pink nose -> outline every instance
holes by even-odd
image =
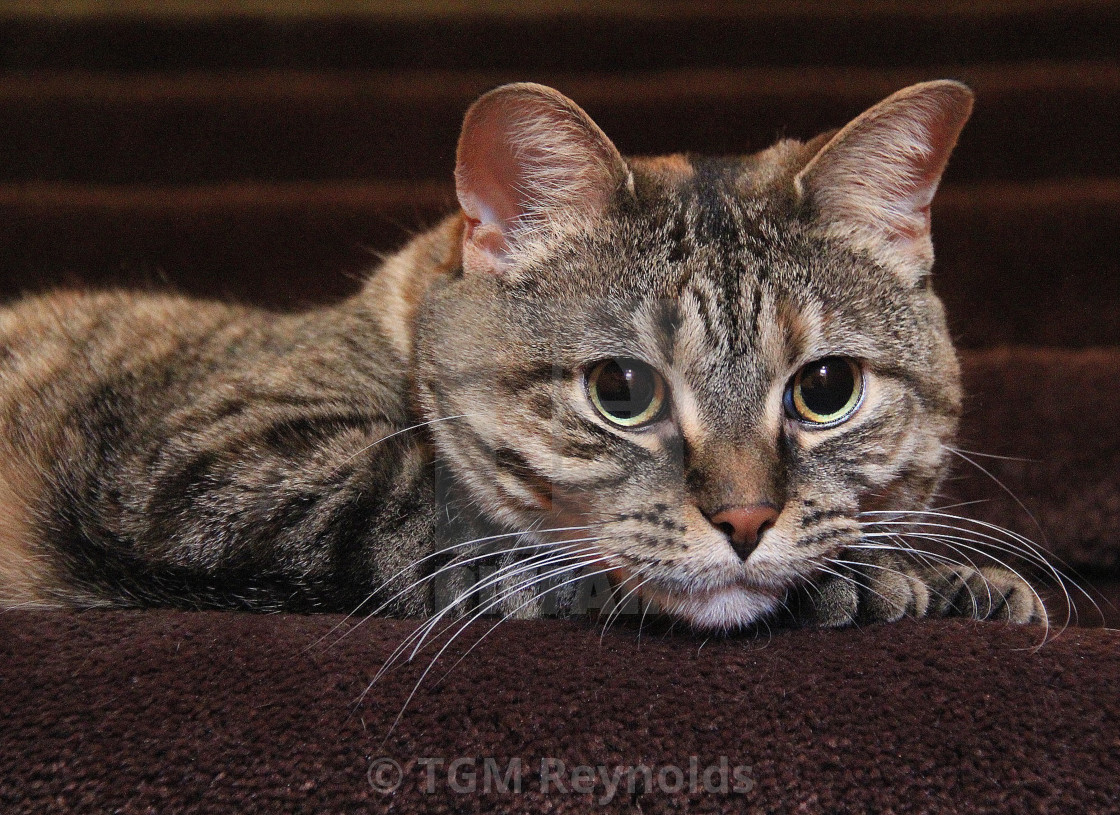
[[[776,522],[779,514],[778,509],[769,504],[759,504],[748,507],[733,507],[722,510],[709,518],[711,524],[726,534],[733,549],[742,560],[746,560],[756,548],[763,533]]]

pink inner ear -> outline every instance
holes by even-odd
[[[499,261],[503,259],[508,248],[503,230],[495,224],[485,224],[468,216],[463,238],[465,244],[481,252],[493,261]]]
[[[952,110],[944,111],[939,110],[927,121],[923,122],[921,142],[926,149],[923,156],[910,155],[911,179],[911,191],[905,196],[906,208],[911,217],[902,219],[897,225],[899,234],[906,238],[920,238],[929,234],[931,205],[964,121],[958,118],[960,112]],[[965,111],[964,118],[969,114]]]
[[[478,122],[469,140],[464,139],[460,146],[459,162],[459,197],[464,211],[468,217],[486,225],[507,226],[519,216],[522,209],[518,192],[523,182],[503,125],[508,126],[508,122],[500,122],[490,115]]]
[[[486,116],[478,122],[469,140],[464,138],[460,145],[457,175],[458,197],[468,223],[463,239],[472,244],[487,257],[495,261],[503,258],[508,249],[507,236],[520,212],[520,204],[515,196],[519,185],[518,174],[509,145],[504,142],[504,134],[494,117]]]

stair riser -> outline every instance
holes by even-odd
[[[648,70],[700,65],[711,66],[821,64],[888,66],[1040,58],[1077,59],[1114,57],[1120,22],[1120,9],[1105,3],[1055,3],[953,4],[953,10],[938,4],[816,4],[750,4],[722,9],[711,4],[660,9],[654,4],[631,4],[625,12],[590,15],[491,15],[467,12],[434,19],[415,16],[302,19],[96,19],[9,18],[0,28],[0,71],[91,69],[112,71],[285,69],[340,70],[367,69],[459,69],[466,65],[489,70]]]
[[[405,178],[448,179],[463,111],[478,94],[506,80],[532,79],[555,85],[583,105],[626,154],[651,154],[680,151],[721,154],[744,153],[767,146],[781,135],[805,138],[842,125],[870,105],[906,84],[945,75],[972,83],[978,95],[977,109],[949,169],[949,180],[1030,179],[1059,175],[1120,176],[1120,151],[1095,148],[1120,142],[1120,64],[1079,64],[894,71],[781,70],[691,71],[607,78],[530,72],[497,74],[307,75],[113,78],[73,76],[0,80],[0,180],[86,183],[179,184],[251,179],[274,180]]]

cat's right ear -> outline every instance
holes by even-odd
[[[501,86],[478,99],[467,112],[457,150],[456,193],[466,220],[463,243],[463,263],[465,271],[505,275],[557,239],[588,227],[604,211],[618,187],[626,181],[628,169],[614,145],[584,111],[565,96],[548,87],[530,83]]]

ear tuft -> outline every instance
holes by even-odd
[[[934,258],[930,234],[930,206],[954,145],[973,108],[973,93],[964,85],[953,81],[943,80],[914,85],[899,91],[857,117],[826,143],[794,180],[798,195],[812,204],[831,233],[853,240],[915,282],[930,270]]]
[[[467,222],[464,238],[464,267],[495,273],[508,272],[521,256],[543,243],[585,227],[604,211],[617,188],[626,180],[626,167],[616,148],[586,113],[565,96],[547,87],[528,82],[499,87],[478,99],[466,113],[457,152],[456,191]]]

